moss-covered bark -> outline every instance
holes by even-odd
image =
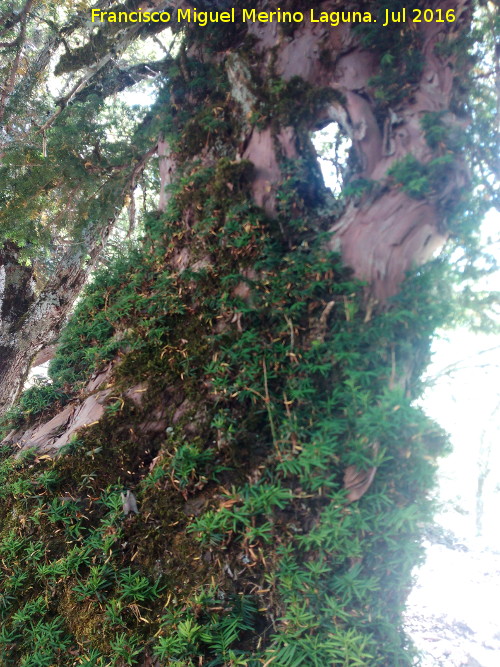
[[[418,271],[402,283],[404,273],[430,243],[424,237],[443,227],[445,204],[432,184],[417,196],[427,215],[415,214],[400,171],[386,171],[415,148],[423,165],[440,156],[417,121],[428,110],[420,93],[426,87],[435,52],[420,49],[424,62],[420,76],[410,80],[395,110],[369,83],[384,57],[379,48],[367,49],[351,25],[325,34],[308,24],[292,32],[260,26],[187,31],[185,46],[168,72],[146,132],[165,143],[176,169],[162,212],[149,214],[141,247],[97,274],[63,335],[51,371],[55,403],[40,413],[37,389],[23,398],[23,409],[13,419],[15,431],[4,441],[0,514],[0,567],[4,582],[0,652],[6,664],[187,665],[411,665],[414,655],[401,627],[401,614],[411,583],[411,570],[420,555],[419,527],[431,509],[425,496],[433,481],[435,458],[446,444],[442,432],[412,404],[427,357],[430,333],[447,317],[449,304],[439,299],[439,266]],[[323,185],[309,138],[312,129],[336,117],[353,135],[360,178],[377,181],[370,192],[333,201]],[[65,402],[77,406],[86,396],[106,390],[105,415],[79,431],[54,459],[49,453],[60,432],[46,436],[47,455],[29,451],[29,437],[20,456],[16,448],[32,419],[45,423]],[[377,217],[389,204],[394,235],[379,244]],[[397,143],[403,127],[408,138],[391,157],[381,147],[384,132]],[[458,167],[444,179],[448,194],[461,184]],[[412,49],[437,36],[418,33],[407,36]],[[127,490],[136,497],[139,513],[128,512]],[[110,364],[101,386],[90,376]],[[378,251],[367,260],[366,234]],[[449,93],[432,103],[447,111]],[[404,39],[394,47],[402,58],[409,47]],[[451,39],[449,26],[441,26],[440,39]]]

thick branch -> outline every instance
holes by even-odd
[[[100,76],[95,76],[91,83],[73,97],[73,101],[78,102],[84,102],[92,95],[97,95],[101,98],[105,98],[109,96],[117,93],[144,80],[156,77],[163,69],[167,61],[164,60],[145,63],[141,63],[124,69],[117,65],[110,70],[102,71]]]

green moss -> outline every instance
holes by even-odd
[[[3,662],[35,659],[36,654],[16,629],[16,613],[32,613],[40,599],[48,603],[42,611],[55,645],[48,664],[65,665],[69,654],[97,665],[137,663],[152,655],[170,664],[307,664],[311,656],[320,664],[410,665],[413,658],[401,628],[401,610],[418,550],[419,525],[431,508],[425,498],[435,473],[432,461],[446,445],[443,435],[411,402],[419,390],[417,378],[429,354],[429,335],[450,313],[433,291],[439,267],[416,273],[390,307],[370,316],[366,311],[362,285],[325,246],[332,219],[319,213],[321,182],[313,154],[280,163],[283,175],[276,219],[270,219],[251,201],[252,166],[237,159],[237,121],[226,103],[227,80],[213,68],[180,55],[152,113],[150,132],[174,137],[180,165],[166,212],[147,215],[142,245],[95,274],[65,332],[50,370],[51,394],[78,395],[91,374],[115,359],[108,407],[99,422],[84,429],[54,462],[32,455],[19,462],[5,449],[0,467],[0,578],[6,587],[0,610],[3,624],[0,645]],[[300,143],[318,109],[339,99],[296,80],[271,80],[259,110],[263,123],[293,123]],[[445,161],[437,159],[424,166],[410,158],[394,166],[389,175],[415,197],[437,189]],[[343,474],[348,465],[377,469],[372,487],[357,503],[347,503]],[[410,393],[387,389],[395,372],[407,375]],[[122,495],[132,491],[140,512],[124,515]],[[146,391],[132,401],[126,390],[140,383]],[[186,251],[187,267],[179,268],[179,250]]]
[[[397,662],[405,651],[400,634],[394,631],[413,561],[418,524],[427,509],[416,504],[433,473],[428,424],[401,394],[385,390],[391,371],[391,345],[399,361],[414,352],[405,346],[405,331],[430,320],[413,314],[413,301],[365,323],[360,288],[334,256],[324,252],[293,178],[282,198],[282,216],[299,205],[304,214],[287,233],[302,238],[300,251],[283,242],[278,225],[243,204],[223,198],[226,179],[245,192],[246,168],[222,161],[214,171],[218,179],[203,179],[209,202],[199,213],[200,225],[209,205],[219,207],[205,233],[192,239],[206,252],[217,252],[224,262],[211,271],[165,276],[158,268],[157,254],[148,252],[140,262],[122,259],[90,288],[72,325],[79,335],[67,338],[62,350],[73,358],[56,360],[57,373],[67,373],[93,340],[110,341],[117,331],[133,328],[120,342],[123,358],[116,372],[112,406],[98,424],[81,431],[72,448],[54,462],[26,460],[14,475],[9,462],[0,547],[5,553],[2,577],[23,574],[25,595],[4,611],[5,632],[14,632],[13,615],[25,604],[46,593],[53,601],[47,613],[64,619],[64,642],[83,657],[97,650],[102,661],[117,659],[126,648],[133,654],[137,646],[170,660],[197,661],[199,654],[222,665],[232,655],[250,665],[272,657],[286,664],[291,652],[315,651],[325,662],[335,663],[344,650],[353,658],[380,662],[382,654]],[[383,442],[372,493],[355,508],[346,505],[341,472],[347,464],[367,466],[366,442]],[[248,302],[232,294],[243,276],[235,270],[244,255],[256,270]],[[44,545],[44,559],[21,565],[18,557],[28,538]],[[163,403],[169,431],[148,436],[143,426]],[[139,515],[122,515],[120,491],[131,489],[138,499]],[[140,405],[132,404],[121,392],[141,380],[149,385]],[[231,325],[215,333],[212,325],[221,315],[229,323],[237,313],[243,319],[243,332]],[[10,660],[30,651],[17,638],[3,649]],[[282,620],[273,639],[267,636],[265,614],[278,614]],[[37,497],[33,485],[49,468],[57,474]],[[392,618],[391,624],[369,622],[359,609],[376,609],[376,618]],[[222,598],[220,603],[195,602],[211,587]],[[326,303],[336,301],[327,327],[318,326]],[[124,581],[135,581],[135,598],[124,593]],[[6,520],[14,506],[27,520]],[[238,600],[265,616],[240,612]],[[173,426],[174,412],[183,403],[185,415]],[[335,605],[325,613],[323,603],[327,590]],[[166,229],[175,224],[168,211],[162,221]],[[393,591],[392,599],[379,599],[380,589]],[[248,598],[249,581],[258,599]],[[82,379],[95,366],[80,369]],[[151,597],[147,604],[141,598],[146,590]],[[378,511],[393,504],[392,513]]]

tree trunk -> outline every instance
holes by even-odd
[[[31,365],[43,349],[53,346],[87,280],[113,229],[126,195],[133,196],[137,181],[149,160],[157,151],[156,144],[133,163],[128,173],[114,181],[115,196],[112,214],[103,205],[102,220],[91,225],[81,233],[81,238],[74,239],[58,262],[55,270],[42,288],[37,289],[34,269],[19,262],[19,250],[13,243],[5,243],[0,255],[0,417],[13,405],[24,385]],[[110,187],[111,180],[98,188]]]
[[[416,380],[428,355],[428,321],[436,317],[432,289],[414,277],[395,301],[407,271],[429,258],[447,237],[447,210],[467,180],[459,156],[426,138],[424,116],[431,113],[446,134],[458,125],[450,109],[454,73],[452,55],[437,55],[437,43],[451,44],[468,23],[460,2],[435,2],[433,8],[456,9],[457,22],[407,24],[393,46],[398,95],[379,80],[384,52],[381,42],[365,47],[353,25],[251,23],[217,24],[210,30],[192,25],[152,112],[160,140],[163,211],[149,216],[141,252],[102,273],[70,324],[58,352],[53,377],[72,367],[88,382],[63,411],[12,432],[3,445],[33,446],[50,455],[71,445],[52,465],[58,480],[40,506],[37,539],[50,545],[48,558],[67,558],[71,549],[90,548],[74,572],[35,580],[33,597],[44,585],[76,656],[87,656],[90,645],[107,659],[142,660],[141,664],[410,665],[414,657],[401,630],[401,614],[418,554],[419,525],[428,510],[425,496],[434,475],[431,460],[442,449],[442,433],[411,404]],[[310,136],[313,130],[335,120],[353,140],[352,183],[363,187],[335,202],[322,181]],[[61,497],[74,499],[79,525],[72,533],[67,518],[65,544],[48,525]],[[150,588],[132,587],[130,567],[149,577]],[[26,655],[22,640],[15,639],[9,657]],[[417,54],[422,60],[417,75],[408,71]],[[111,364],[104,351],[120,346]],[[19,501],[12,494],[7,509]],[[158,578],[163,590],[151,589]],[[33,465],[48,465],[44,456]]]
[[[0,324],[0,415],[4,414],[17,398],[25,383],[31,364],[41,350],[55,342],[75,302],[93,265],[84,258],[90,250],[95,259],[100,245],[96,247],[95,241],[88,246],[83,243],[78,245],[78,249],[71,248],[61,260],[58,269],[47,285],[37,294],[33,269],[18,263],[18,251],[10,245],[4,246],[0,268],[4,272],[6,279],[0,295],[2,306]]]
[[[500,413],[500,404],[497,404],[491,413],[489,417],[487,426],[482,430],[480,438],[478,460],[478,469],[475,496],[475,524],[476,536],[481,537],[483,534],[483,530],[485,499],[485,488],[491,474],[491,457],[494,439],[495,424],[498,424],[498,416]]]
[[[5,244],[0,255],[0,415],[4,410],[4,406],[10,405],[15,399],[23,385],[28,370],[24,353],[17,354],[14,339],[15,332],[21,325],[22,318],[35,300],[35,281],[32,269],[21,265],[18,260],[19,252],[17,248],[11,244]]]

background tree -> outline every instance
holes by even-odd
[[[122,37],[109,36],[111,46],[95,62],[91,57],[88,65],[59,67],[57,78],[53,73],[55,64],[61,59],[71,60],[71,48],[92,33],[88,18],[89,9],[84,3],[76,14],[72,14],[73,5],[46,7],[40,3],[29,1],[16,9],[15,3],[3,3],[2,34],[6,41],[0,43],[3,85],[0,97],[0,120],[3,129],[0,141],[2,193],[0,220],[3,246],[0,252],[0,265],[3,277],[0,287],[0,414],[11,405],[22,387],[31,363],[40,349],[54,342],[93,266],[113,230],[124,205],[133,201],[133,194],[149,158],[156,152],[156,145],[140,140],[140,123],[149,123],[144,114],[120,104],[106,105],[106,97],[127,86],[158,74],[158,63],[139,64],[130,43],[137,35],[133,30]],[[112,60],[115,64],[115,76],[111,82],[105,77]],[[128,47],[129,51],[124,59],[117,59]]]
[[[5,661],[28,665],[58,664],[309,665],[412,665],[413,654],[401,627],[401,614],[419,551],[419,527],[431,508],[425,496],[434,478],[435,457],[445,448],[444,433],[414,405],[434,328],[492,297],[455,289],[456,279],[479,274],[477,233],[479,214],[494,202],[490,134],[485,134],[471,173],[462,158],[486,123],[494,97],[481,95],[472,127],[467,131],[475,59],[470,5],[454,0],[405,7],[429,12],[422,19],[382,29],[386,6],[366,4],[378,23],[216,23],[207,28],[193,23],[172,23],[178,47],[162,61],[125,66],[115,56],[162,25],[88,24],[89,9],[48,17],[57,47],[55,74],[68,77],[68,90],[38,125],[17,121],[25,169],[37,184],[21,198],[13,188],[3,208],[37,211],[23,217],[25,241],[34,237],[32,219],[53,239],[61,213],[71,219],[67,237],[83,243],[91,259],[76,262],[78,277],[87,272],[146,159],[159,151],[159,209],[145,212],[141,242],[97,272],[61,336],[50,371],[51,383],[28,390],[5,421],[13,430],[3,442],[0,554],[4,585],[0,647]],[[148,72],[158,72],[159,92],[148,113],[129,130],[129,141],[116,141],[98,120],[104,98]],[[353,142],[339,197],[324,187],[310,133],[333,122]],[[24,335],[44,291],[33,288],[21,307],[9,306],[2,350]],[[28,284],[35,266],[22,267],[21,243],[11,230],[4,243],[18,286]],[[19,53],[35,14],[29,4],[7,37]],[[5,182],[18,183],[15,143],[4,148]],[[44,343],[40,316],[23,359]],[[6,84],[5,109],[17,120],[15,88]],[[25,148],[36,139],[43,166],[32,165]],[[46,271],[64,294],[65,288],[58,261]],[[418,269],[448,239],[448,253]],[[6,66],[5,82],[16,79],[16,56]],[[309,11],[304,2],[284,3],[280,10]],[[156,9],[188,8],[182,3],[162,2]],[[46,191],[44,170],[58,168]],[[79,141],[78,158],[68,159],[75,136]],[[68,204],[77,185],[81,209]],[[316,11],[346,10],[326,1]],[[390,2],[389,11],[401,11],[402,3]],[[7,369],[15,353],[3,352]],[[137,9],[137,2],[113,8]]]

